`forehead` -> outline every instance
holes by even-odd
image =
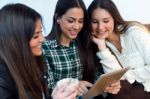
[[[35,33],[41,31],[42,27],[42,23],[40,19],[38,19],[36,23],[35,29]]]
[[[68,17],[81,18],[85,17],[84,16],[84,12],[82,8],[79,8],[75,7],[77,8],[72,8],[68,10],[67,11],[64,15]]]
[[[101,8],[96,8],[94,11],[93,9],[92,18],[112,18],[111,14],[106,10]]]

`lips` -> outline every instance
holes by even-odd
[[[106,32],[96,32],[97,35],[101,35],[106,34]]]
[[[41,45],[39,46],[33,47],[38,50],[42,50],[42,46]]]
[[[73,35],[77,35],[77,32],[75,31],[70,31],[69,34]]]
[[[40,45],[41,46],[36,46],[39,48],[43,47]]]

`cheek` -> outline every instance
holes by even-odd
[[[32,39],[31,38],[29,45],[30,43],[30,48],[33,48],[35,45],[36,41]]]
[[[80,26],[81,30],[83,27],[83,23],[81,23]]]
[[[60,23],[59,23],[61,28],[66,28],[70,26],[71,24],[65,20],[61,20]]]
[[[34,55],[34,53],[35,49],[33,45],[30,45],[31,50]]]
[[[114,22],[111,22],[108,26],[111,31],[115,30],[114,29]]]
[[[109,26],[109,31],[112,32],[114,31],[114,26]]]
[[[67,31],[67,28],[68,30],[71,26],[71,24],[64,22],[66,23],[61,23],[60,26],[61,31],[63,32]]]
[[[32,39],[29,44],[30,44],[30,48],[32,49],[34,45],[34,43]]]
[[[30,43],[30,47],[32,51],[34,50],[37,45],[37,40],[31,40]]]
[[[79,26],[79,30],[80,32],[83,27],[83,24],[80,24]]]
[[[96,31],[97,26],[93,24],[92,23],[91,28],[92,32]]]

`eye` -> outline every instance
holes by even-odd
[[[73,23],[75,21],[71,19],[68,19],[69,24],[70,23]]]
[[[110,21],[108,20],[104,20],[104,23],[108,23]]]
[[[38,31],[40,32],[35,32],[32,38],[35,39],[37,39],[39,36],[41,32],[42,35],[42,31]]]
[[[91,20],[91,23],[100,23],[96,20]]]
[[[37,39],[38,37],[37,33],[36,35],[33,35],[33,39]]]
[[[82,19],[78,21],[80,22],[78,23],[83,23],[84,21],[84,19]]]
[[[104,19],[103,22],[105,23],[107,23],[111,20],[107,19]]]

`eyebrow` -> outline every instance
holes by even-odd
[[[107,18],[102,18],[105,19],[110,19],[110,17],[105,17]]]
[[[77,19],[73,17],[72,17],[67,17],[72,19],[75,20]],[[83,17],[79,18],[80,20],[85,18]]]
[[[38,34],[43,31],[41,30],[40,30],[33,33]]]

